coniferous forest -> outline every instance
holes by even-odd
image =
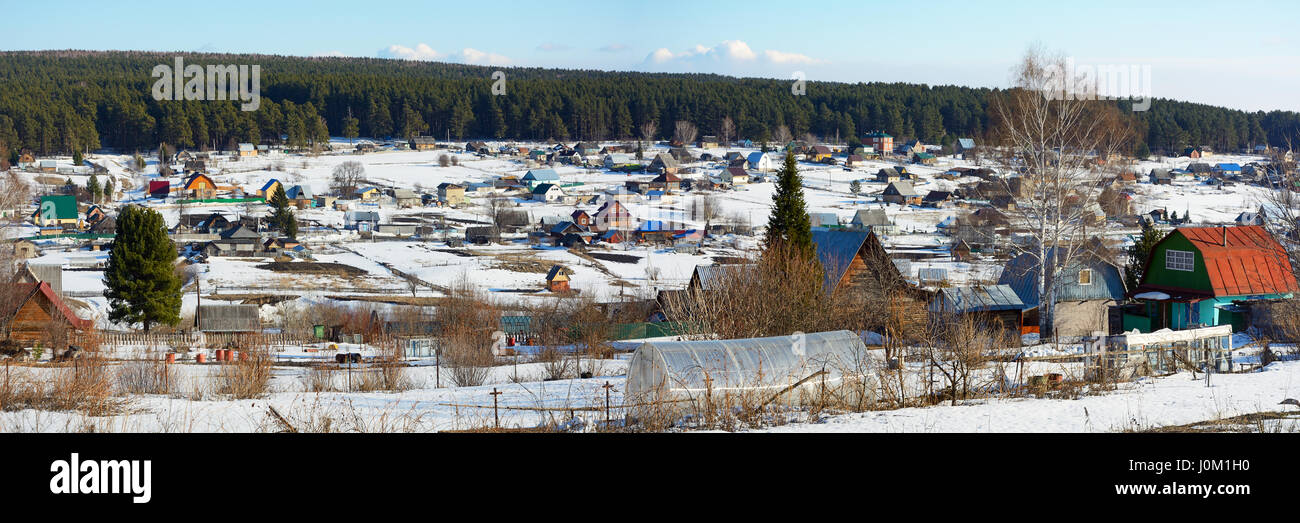
[[[841,83],[808,81],[805,96],[792,96],[790,80],[743,78],[706,74],[672,74],[473,66],[447,63],[361,58],[313,58],[261,55],[68,51],[0,52],[0,146],[48,155],[102,149],[150,151],[162,141],[178,148],[229,149],[242,142],[308,145],[334,136],[400,138],[429,134],[438,138],[596,140],[640,137],[643,122],[656,122],[655,139],[671,137],[674,121],[692,121],[703,135],[721,135],[724,117],[734,121],[733,138],[768,141],[783,127],[794,137],[812,135],[845,141],[876,129],[929,143],[951,144],[957,137],[985,138],[991,124],[987,108],[993,89],[896,83]],[[1251,112],[1156,98],[1147,112],[1124,111],[1135,129],[1134,151],[1173,152],[1194,144],[1226,152],[1261,143],[1282,147],[1300,141],[1300,114],[1289,111]],[[187,65],[261,65],[261,105],[258,111],[239,111],[239,101],[155,101],[151,95],[153,66],[170,63],[181,55]],[[506,72],[506,95],[491,95],[492,72]]]

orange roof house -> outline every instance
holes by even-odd
[[[1181,227],[1170,233],[1155,246],[1147,259],[1142,281],[1135,291],[1135,298],[1148,303],[1147,317],[1152,320],[1151,330],[1167,327],[1178,329],[1194,325],[1218,325],[1231,323],[1238,328],[1244,328],[1244,317],[1239,317],[1232,302],[1285,298],[1300,290],[1286,249],[1260,225],[1224,227]]]

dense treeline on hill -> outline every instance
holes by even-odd
[[[723,135],[722,120],[728,116],[735,123],[732,137],[769,141],[783,125],[795,137],[814,135],[845,140],[879,129],[901,138],[918,138],[928,143],[950,143],[958,137],[984,138],[989,129],[988,100],[994,89],[909,84],[808,82],[805,96],[792,96],[789,81],[694,74],[668,74],[525,68],[499,68],[442,63],[360,58],[311,58],[257,55],[180,54],[188,65],[260,64],[262,101],[259,111],[241,112],[237,101],[155,101],[151,95],[153,66],[171,63],[177,53],[44,51],[0,53],[0,146],[45,154],[105,148],[148,150],[163,142],[182,148],[230,149],[237,142],[271,143],[287,135],[289,145],[308,145],[331,136],[407,137],[419,135],[460,138],[594,140],[637,137],[644,122],[657,122],[656,138],[671,137],[676,120],[695,122],[701,135]],[[1157,99],[1148,112],[1131,113],[1136,131],[1135,150],[1178,150],[1187,145],[1206,145],[1225,152],[1266,141],[1277,147],[1300,139],[1300,114],[1280,111],[1250,113],[1205,105]],[[492,72],[499,69],[507,73],[506,95],[491,96]]]

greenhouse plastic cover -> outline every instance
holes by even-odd
[[[643,343],[633,355],[629,365],[626,392],[631,397],[649,398],[658,393],[679,396],[695,396],[710,389],[714,392],[771,389],[775,392],[790,386],[815,373],[824,370],[828,373],[814,381],[836,382],[845,374],[864,373],[869,353],[861,338],[849,330],[836,331],[761,338],[700,341],[653,341]]]

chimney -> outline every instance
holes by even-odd
[[[1227,226],[1223,226],[1222,229],[1223,246],[1226,247],[1228,246],[1227,233]]]

